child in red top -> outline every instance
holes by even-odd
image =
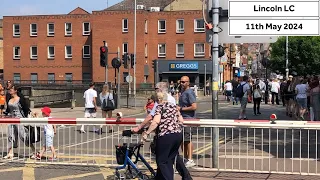
[[[149,114],[153,108],[154,106],[155,100],[156,102],[156,98],[153,94],[152,96],[148,98],[147,104],[146,104],[144,109],[145,109],[147,114]]]
[[[6,99],[6,97],[4,93],[4,90],[0,90],[1,91],[0,94],[0,111],[1,117],[3,115],[3,111],[5,107]]]

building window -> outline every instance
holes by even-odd
[[[180,43],[176,45],[176,57],[184,57],[184,44]]]
[[[13,24],[13,36],[16,37],[20,37],[20,25],[18,24]]]
[[[72,83],[73,79],[73,74],[71,73],[65,73],[65,79],[66,83]]]
[[[83,58],[90,58],[91,54],[90,56],[90,45],[84,45],[83,48]]]
[[[37,36],[37,24],[30,24],[30,36]]]
[[[21,47],[17,46],[13,48],[13,59],[18,60],[20,59],[21,53],[20,48]]]
[[[48,46],[48,59],[54,59],[55,57],[55,50],[54,46]]]
[[[37,50],[37,46],[31,46],[30,49],[30,59],[37,59],[38,55],[36,54],[38,53]]]
[[[146,42],[145,47],[145,57],[148,57],[148,44]]]
[[[48,25],[47,23],[47,36],[54,36],[55,32],[54,24],[53,23],[49,23]]]
[[[122,19],[122,32],[128,32],[128,19]]]
[[[72,47],[70,46],[65,46],[65,58],[72,58]]]
[[[128,53],[128,43],[123,43],[122,50],[123,48],[123,54]]]
[[[203,19],[195,19],[194,22],[194,32],[205,32],[205,28],[204,21]]]
[[[145,20],[145,32],[147,35],[148,31],[148,20]]]
[[[194,57],[204,57],[205,55],[205,44],[203,43],[195,43],[194,46]]]
[[[166,33],[166,21],[164,20],[158,20],[158,33]]]
[[[166,44],[158,44],[158,57],[166,57]]]
[[[72,34],[72,24],[70,23],[65,23],[65,35],[67,36],[71,36]]]
[[[48,83],[55,83],[55,74],[53,73],[48,73]]]
[[[184,20],[182,19],[178,19],[176,22],[176,33],[184,33]]]
[[[38,83],[38,74],[36,73],[31,73],[31,83],[33,84]]]
[[[19,84],[21,80],[21,74],[19,73],[14,73],[13,77],[14,83],[15,84]]]
[[[88,22],[84,22],[83,25],[83,35],[90,35],[90,23]]]
[[[89,83],[93,80],[92,79],[91,73],[83,73],[82,76],[82,82],[85,83]]]

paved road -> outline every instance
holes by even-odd
[[[84,164],[88,165],[103,164],[112,164],[116,165],[114,146],[118,144],[121,137],[121,132],[124,127],[116,127],[113,133],[106,133],[99,135],[92,132],[93,126],[87,126],[87,134],[81,134],[76,130],[80,127],[69,126],[59,129],[54,141],[54,144],[57,149],[59,158],[55,163],[59,163],[59,165],[47,165],[53,163],[46,159],[42,159],[39,164],[31,163],[35,161],[23,156],[25,154],[29,154],[29,150],[22,145],[16,151],[16,157],[13,162],[2,160],[3,164],[0,170],[0,174],[3,178],[18,179],[57,179],[103,179],[112,176],[114,170],[102,168],[83,166],[66,166],[72,164]],[[300,149],[302,157],[306,158],[309,151],[309,157],[316,158],[315,143],[316,145],[315,135],[314,131],[309,131],[310,142],[305,140],[308,135],[305,131],[301,132],[301,142],[296,145],[292,146],[292,134],[295,136],[293,142],[300,142],[300,131],[294,132],[287,130],[284,136],[284,130],[274,131],[257,129],[253,130],[242,129],[220,128],[219,133],[219,167],[223,169],[254,169],[258,171],[272,169],[270,170],[291,171],[292,166],[295,172],[300,169],[306,172],[307,167],[314,173],[320,166],[316,160],[307,161],[304,159],[300,161],[295,159],[300,156]],[[212,147],[211,136],[212,138],[211,128],[193,128],[194,137],[193,141],[194,147],[194,158],[197,164],[195,168],[211,167],[212,162],[211,153]],[[262,105],[262,115],[258,116],[253,116],[251,109],[248,109],[248,119],[267,119],[271,113],[276,113],[281,120],[289,119],[284,114],[284,109],[280,106]],[[240,108],[226,103],[221,103],[219,110],[219,117],[223,119],[236,119]],[[208,101],[199,103],[198,118],[211,118],[211,105]],[[53,117],[82,117],[82,113],[78,110],[63,112],[53,112]],[[153,157],[148,152],[148,143],[144,148],[145,157],[155,166]],[[0,148],[2,152],[6,152],[6,138],[0,139]],[[124,142],[135,142],[139,140],[138,137],[121,139]],[[144,114],[143,112],[127,116],[143,118]],[[300,148],[300,143],[306,147],[306,142],[309,142],[309,148]],[[16,162],[18,161],[24,161],[31,164],[24,165]],[[37,143],[37,149],[40,149],[41,144]],[[217,175],[209,175],[211,178]],[[105,127],[106,132],[109,127]],[[46,155],[50,157],[50,152]]]

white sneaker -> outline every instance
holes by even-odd
[[[81,129],[80,132],[81,133],[85,133],[87,132]]]
[[[196,165],[194,161],[192,160],[188,160],[185,164],[186,167],[188,168],[192,167]]]

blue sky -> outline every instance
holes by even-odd
[[[89,12],[96,10],[101,10],[107,7],[107,1],[110,6],[117,3],[121,1],[121,0],[1,0],[0,11],[0,20],[4,16],[25,15],[48,14],[66,14],[68,13],[77,7],[81,7]]]

